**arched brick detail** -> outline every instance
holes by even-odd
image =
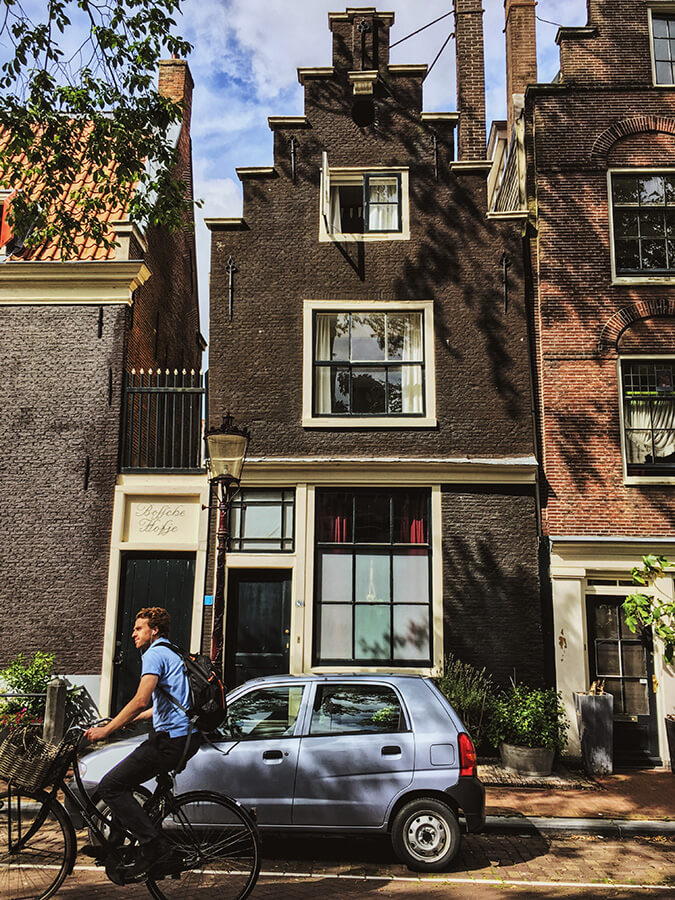
[[[671,134],[675,134],[675,118],[651,115],[643,115],[623,119],[615,123],[603,132],[594,143],[590,154],[591,162],[598,164],[606,164],[608,152],[614,144],[623,138],[637,133],[650,132],[659,132]]]
[[[640,301],[625,307],[613,315],[605,324],[602,329],[598,340],[597,349],[600,355],[608,354],[612,347],[616,349],[619,339],[625,330],[640,319],[669,316],[675,317],[675,299],[650,300]]]

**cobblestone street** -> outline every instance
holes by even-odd
[[[662,836],[619,841],[585,835],[556,837],[484,835],[463,837],[462,851],[451,871],[439,875],[418,877],[395,861],[387,840],[318,839],[299,837],[269,837],[265,840],[261,878],[252,896],[257,900],[339,900],[343,898],[401,898],[423,896],[431,900],[469,896],[473,898],[503,897],[505,889],[521,900],[537,897],[582,897],[592,899],[618,897],[675,897],[675,842]],[[57,896],[71,900],[100,900],[148,897],[145,887],[120,888],[110,884],[100,870],[84,864],[66,882]]]

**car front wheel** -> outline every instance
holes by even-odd
[[[393,848],[399,860],[415,871],[430,872],[442,871],[448,866],[457,854],[460,844],[460,830],[456,815],[445,803],[433,798],[420,798],[409,802],[400,809],[393,822],[391,835]]]

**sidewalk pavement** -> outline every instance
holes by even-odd
[[[589,777],[565,770],[557,773],[547,785],[547,779],[508,778],[494,765],[478,771],[486,785],[486,832],[577,832],[619,837],[629,835],[675,835],[675,774],[665,770],[622,770],[610,776]]]

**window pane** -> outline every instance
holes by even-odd
[[[351,685],[326,685],[318,687],[319,695],[312,716],[309,733],[313,735],[351,733],[382,733],[400,731],[404,724],[400,703],[394,691],[383,686]]]
[[[349,414],[350,369],[339,366],[317,366],[315,370],[315,413],[320,414]]]
[[[394,555],[393,560],[393,603],[413,603],[428,604],[429,594],[429,556],[425,555]]]
[[[629,715],[649,715],[648,688],[647,682],[643,684],[638,681],[624,681],[625,713]]]
[[[616,240],[615,244],[616,254],[616,267],[618,271],[639,269],[640,265],[639,245],[639,241]]]
[[[608,605],[599,605],[595,607],[594,615],[595,619],[595,632],[598,638],[618,638],[619,633],[618,630],[617,607]]]
[[[320,361],[349,360],[349,314],[334,313],[326,314],[316,314],[315,323],[316,327],[315,340],[315,358]]]
[[[356,570],[356,585],[355,598],[356,602],[377,603],[390,603],[390,555],[357,555],[355,564]]]
[[[243,511],[243,522],[244,536],[250,538],[281,538],[281,511],[279,506],[265,505],[261,506],[251,505],[246,505]]]
[[[386,393],[386,369],[366,368],[352,369],[352,412],[356,414],[380,414],[386,411],[385,401]]]
[[[359,543],[390,543],[390,495],[384,492],[380,493],[358,492],[355,496],[355,533],[354,540]]]
[[[622,646],[623,670],[623,674],[627,676],[646,676],[647,672],[645,651],[641,643],[624,643]]]
[[[621,683],[619,679],[608,679],[605,680],[605,692],[612,694],[614,698],[613,711],[614,715],[621,714],[624,712],[623,699],[621,687]]]
[[[354,657],[361,659],[374,660],[391,658],[390,641],[390,605],[365,605],[355,606],[355,640]]]
[[[429,605],[401,605],[394,608],[394,658],[409,660],[429,660]]]
[[[659,84],[673,84],[673,77],[672,66],[670,62],[656,60],[656,82]]]
[[[645,211],[641,212],[639,221],[640,223],[640,235],[644,237],[661,237],[665,236],[665,225],[664,212],[661,210],[656,210],[652,211]]]
[[[643,269],[666,269],[666,255],[665,242],[645,239],[641,241],[641,265]]]
[[[627,175],[616,175],[612,177],[613,193],[615,203],[628,204],[638,204],[638,180],[635,176]]]
[[[388,314],[387,319],[387,360],[422,361],[423,357],[422,313],[412,313],[410,314]]]
[[[615,215],[615,237],[637,237],[639,234],[639,227],[640,215],[638,209],[629,209],[621,208],[616,210]]]
[[[367,314],[353,314],[351,324],[351,360],[356,361],[374,361],[385,360],[385,313],[369,313]]]
[[[639,197],[641,206],[650,205],[663,205],[665,201],[664,181],[662,175],[648,175],[639,177]]]
[[[317,537],[320,542],[334,542],[343,543],[352,541],[352,516],[353,496],[351,492],[318,491],[316,495],[317,511]]]
[[[401,414],[403,410],[402,385],[402,368],[390,366],[387,371],[387,384],[388,412],[391,414]]]
[[[363,233],[364,228],[363,211],[363,189],[361,184],[357,185],[353,185],[339,186],[338,191],[339,196],[341,227],[342,232],[347,233]]]
[[[668,23],[667,19],[661,17],[653,16],[652,21],[653,34],[655,38],[660,37],[668,37]]]
[[[321,556],[321,597],[323,603],[343,602],[352,603],[352,554],[324,552]]]
[[[321,607],[321,625],[319,655],[322,660],[347,660],[352,659],[352,615],[353,607],[345,605],[327,605]]]
[[[234,727],[230,729],[232,736],[252,739],[259,738],[280,737],[292,733],[299,709],[303,688],[290,686],[256,690],[228,703],[228,719]]]
[[[619,648],[617,642],[612,642],[598,641],[596,645],[597,674],[601,677],[607,675],[620,675],[619,660]]]
[[[369,201],[368,208],[368,230],[373,231],[400,231],[398,200],[398,178],[389,176],[385,177],[377,176],[370,176],[368,180]]]
[[[428,493],[424,491],[395,492],[393,499],[394,519],[394,530],[393,539],[395,543],[428,543]]]
[[[285,504],[283,512],[283,524],[284,536],[287,538],[292,537],[294,533],[294,504]]]

